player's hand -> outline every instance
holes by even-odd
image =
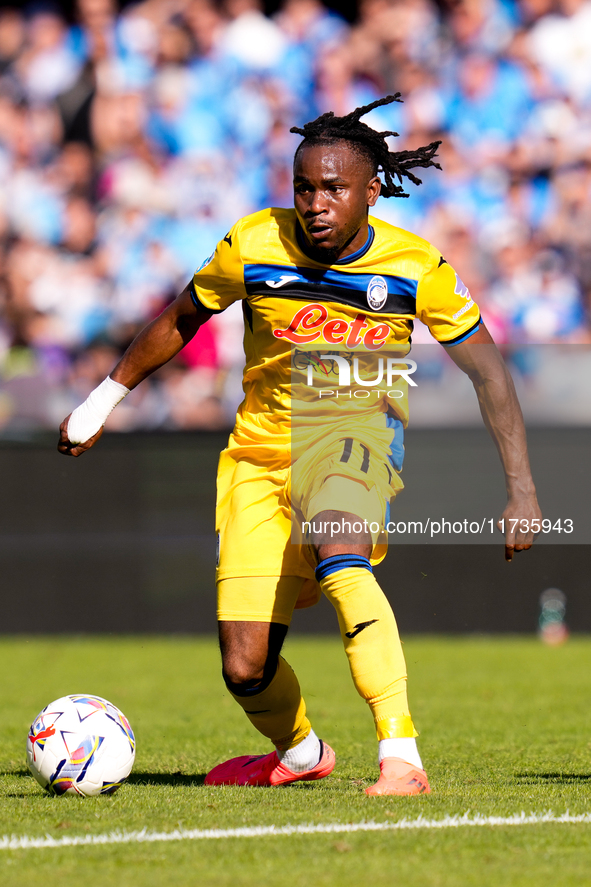
[[[60,437],[57,448],[61,454],[77,457],[93,446],[101,437],[104,430],[104,426],[101,427],[97,433],[84,443],[76,444],[71,443],[68,437],[68,425],[71,414],[62,422],[60,429]]]
[[[511,562],[514,552],[530,549],[541,528],[542,513],[537,501],[535,493],[528,495],[517,496],[510,498],[497,526],[505,534],[505,560]]]

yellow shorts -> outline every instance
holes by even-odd
[[[217,617],[219,621],[274,622],[289,626],[294,609],[315,605],[320,597],[320,589],[314,578],[306,579],[296,576],[270,577],[264,576],[219,579],[217,585],[218,602],[217,607]]]
[[[404,486],[390,463],[387,450],[374,440],[371,447],[354,437],[329,434],[326,438],[307,449],[294,464],[291,471],[292,525],[292,542],[307,542],[313,534],[324,535],[330,542],[330,532],[326,534],[326,526],[320,529],[314,517],[325,511],[344,512],[358,516],[370,529],[373,544],[372,563],[379,563],[386,554],[387,539],[385,531],[386,517],[390,501]],[[338,542],[339,527],[335,525],[334,529]]]
[[[379,563],[386,554],[386,537],[383,529],[390,500],[404,485],[387,461],[387,454],[372,452],[363,444],[351,438],[337,439],[328,435],[326,440],[307,451],[292,467],[270,469],[255,462],[252,457],[240,458],[240,448],[233,447],[222,452],[218,468],[216,521],[218,537],[217,585],[218,589],[218,618],[230,621],[272,621],[288,624],[293,609],[311,606],[320,599],[320,589],[314,577],[315,563],[313,553],[306,542],[308,534],[303,524],[324,510],[348,511],[371,524],[379,524],[379,531],[372,534],[374,548],[370,559],[373,564]],[[238,579],[261,581],[234,582]]]

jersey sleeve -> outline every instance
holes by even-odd
[[[217,246],[213,254],[197,269],[189,286],[189,290],[196,306],[217,314],[224,310],[234,302],[246,298],[243,264],[240,252],[239,237],[239,223],[237,223]]]
[[[479,308],[472,298],[469,291],[453,268],[438,254],[434,254],[431,265],[425,272],[418,285],[416,313],[420,320],[427,325],[434,338],[443,345],[455,345],[468,338],[477,331],[481,321]]]

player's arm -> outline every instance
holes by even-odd
[[[192,339],[201,325],[211,317],[211,313],[197,308],[187,286],[183,291],[161,314],[141,331],[129,347],[111,374],[111,378],[131,390],[153,372],[169,361]]]
[[[445,349],[456,365],[468,375],[474,386],[484,422],[498,449],[505,475],[508,501],[502,516],[505,532],[505,557],[510,562],[514,552],[530,548],[534,538],[536,525],[540,527],[541,516],[529,463],[524,422],[512,379],[507,367],[485,325],[480,325],[477,331],[466,340],[456,345],[449,346]]]
[[[145,378],[173,358],[193,337],[201,325],[211,317],[211,312],[197,308],[188,287],[154,320],[143,329],[131,344],[108,378],[92,392],[88,399],[61,423],[58,451],[65,455],[78,456],[94,445],[102,434],[106,419],[116,404]]]

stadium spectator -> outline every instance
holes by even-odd
[[[114,0],[76,0],[73,21],[65,19],[62,3],[40,2],[0,10],[0,353],[2,365],[0,425],[18,425],[22,399],[3,397],[18,374],[45,373],[46,384],[63,403],[71,398],[85,353],[96,346],[123,349],[140,326],[161,310],[223,237],[233,219],[269,204],[290,206],[293,141],[287,123],[329,110],[342,114],[386,91],[402,91],[405,104],[367,118],[375,128],[397,130],[407,148],[441,137],[442,171],[425,171],[425,186],[405,201],[378,201],[376,213],[437,243],[462,274],[499,341],[589,343],[591,288],[591,3],[587,0],[465,0],[452,4],[423,0],[359,0],[356,20],[348,22],[318,0],[284,0],[272,17],[258,0],[151,0],[119,6]],[[225,314],[210,326],[211,341],[196,342],[170,373],[147,386],[161,407],[131,412],[121,427],[141,427],[150,413],[164,428],[218,426],[238,400],[240,317]],[[45,407],[26,412],[25,425],[54,426]],[[203,364],[194,356],[199,345],[204,348]]]

